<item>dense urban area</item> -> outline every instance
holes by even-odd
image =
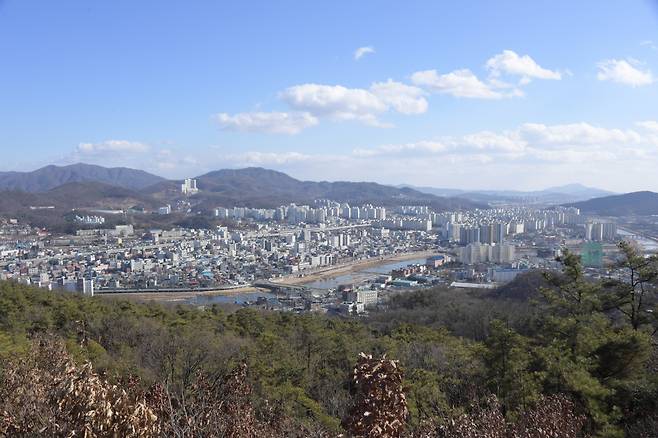
[[[86,294],[150,293],[180,298],[175,292],[198,292],[192,303],[233,302],[273,309],[351,314],[362,313],[391,293],[440,285],[455,288],[495,288],[530,270],[549,270],[559,268],[558,258],[565,249],[579,255],[590,276],[598,278],[614,275],[609,265],[617,257],[617,241],[624,239],[634,241],[651,250],[653,240],[619,229],[615,219],[584,215],[576,207],[514,205],[450,212],[437,212],[425,205],[387,207],[369,204],[351,205],[326,199],[317,199],[310,205],[284,205],[273,209],[230,206],[218,206],[210,213],[224,225],[209,228],[138,229],[129,224],[105,228],[105,217],[127,217],[127,211],[76,211],[73,221],[78,229],[72,235],[52,233],[11,218],[3,219],[0,228],[0,280],[10,280],[51,290],[58,289]],[[186,179],[180,188],[181,195],[190,196],[199,193],[195,179]],[[170,204],[141,214],[172,215]],[[174,208],[193,216],[188,203],[180,200]]]

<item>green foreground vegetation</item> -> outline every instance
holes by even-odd
[[[658,274],[657,260],[640,257],[624,245],[626,278],[596,282],[585,279],[577,258],[569,253],[563,258],[564,274],[546,275],[541,287],[536,280],[515,283],[509,296],[495,292],[429,290],[400,294],[365,320],[238,309],[234,311],[215,306],[204,309],[138,303],[49,292],[8,282],[0,283],[0,397],[0,410],[6,426],[25,410],[7,380],[34,354],[36,340],[50,339],[62,346],[61,353],[80,366],[88,362],[102,379],[120,386],[129,379],[143,389],[159,383],[177,400],[192,399],[200,375],[224,385],[239,368],[250,388],[248,398],[255,418],[273,411],[302,435],[334,436],[344,433],[355,407],[356,384],[351,375],[361,352],[396,360],[403,373],[402,387],[408,407],[403,433],[413,436],[459,436],[454,419],[470,418],[475,425],[489,422],[491,400],[494,396],[496,413],[510,427],[496,436],[533,436],[509,432],[511,426],[535,417],[575,418],[569,431],[557,436],[658,437],[658,363],[654,292]],[[536,409],[549,409],[551,397],[563,397],[558,408],[569,412],[543,412]],[[524,294],[518,293],[519,283],[530,289]]]

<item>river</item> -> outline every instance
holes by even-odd
[[[317,289],[332,289],[344,284],[360,283],[367,280],[376,278],[381,275],[388,274],[393,270],[401,268],[411,264],[425,264],[426,258],[418,258],[386,263],[380,265],[367,267],[353,271],[348,273],[300,284],[301,285]],[[253,302],[261,297],[269,299],[276,299],[276,295],[268,292],[250,292],[230,295],[199,295],[189,300],[188,303],[196,305],[229,304],[243,304],[247,302]]]
[[[636,241],[643,250],[648,253],[653,253],[658,252],[658,241],[640,236],[629,230],[618,228],[618,235],[623,238],[631,236],[635,236],[632,240]]]
[[[335,288],[343,284],[361,283],[366,280],[378,277],[379,275],[388,274],[393,270],[401,268],[411,264],[425,264],[427,258],[417,258],[387,263],[375,266],[372,266],[333,277],[329,277],[303,284],[305,286],[320,289],[328,289]]]

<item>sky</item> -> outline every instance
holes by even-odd
[[[0,0],[0,171],[29,171],[48,164],[88,163],[139,168],[171,179],[199,175],[215,169],[255,166],[276,169],[305,180],[347,180],[453,188],[534,190],[569,183],[580,183],[617,192],[658,189],[658,0],[416,1],[330,1],[111,0]]]

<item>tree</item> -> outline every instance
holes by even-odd
[[[540,384],[542,373],[531,370],[532,357],[528,340],[506,326],[502,321],[494,321],[491,325],[491,334],[485,343],[486,347],[485,362],[487,366],[489,387],[498,398],[502,405],[503,413],[513,415],[514,411],[526,408],[538,399],[541,388]]]
[[[638,330],[643,326],[655,320],[651,307],[656,305],[656,284],[658,280],[658,256],[645,257],[636,250],[630,243],[622,241],[619,245],[623,257],[616,266],[620,273],[619,278],[608,280],[606,285],[605,307],[617,310],[623,314],[633,329]],[[658,329],[654,329],[654,335]]]
[[[396,438],[401,436],[406,424],[408,414],[406,398],[402,388],[403,374],[397,362],[393,360],[389,360],[384,356],[380,359],[375,359],[370,355],[361,353],[354,371],[353,378],[356,390],[356,401],[344,423],[346,429],[353,437],[369,437]]]
[[[546,300],[545,315],[540,334],[540,345],[537,351],[542,367],[546,372],[545,391],[556,393],[565,392],[571,395],[585,407],[590,419],[589,430],[603,436],[621,436],[621,431],[618,425],[621,416],[620,407],[614,397],[617,388],[633,380],[642,372],[651,348],[649,337],[645,334],[613,324],[604,305],[606,295],[601,283],[585,277],[578,256],[567,251],[560,260],[563,264],[563,274],[545,274],[550,286],[541,290]]]

